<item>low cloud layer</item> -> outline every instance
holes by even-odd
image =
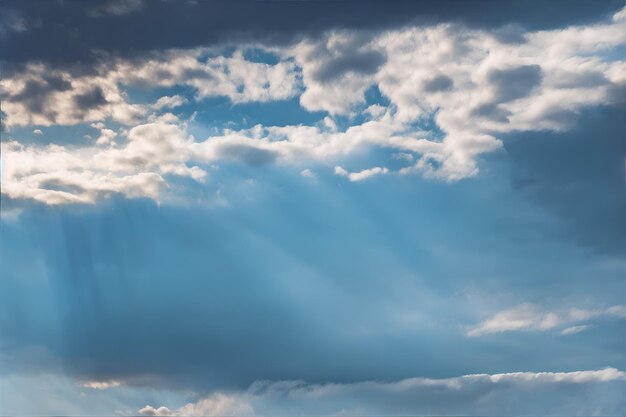
[[[155,407],[148,405],[138,410],[139,414],[151,416],[179,416],[183,417],[237,415],[264,416],[285,416],[306,414],[341,415],[406,415],[410,414],[463,415],[527,415],[539,412],[543,415],[606,415],[619,414],[625,405],[626,401],[612,397],[612,393],[626,388],[626,374],[614,368],[607,368],[602,370],[565,372],[520,372],[500,374],[476,374],[442,379],[412,378],[394,382],[371,381],[348,384],[332,383],[315,385],[299,381],[257,382],[244,392],[216,393],[172,411],[166,406]]]

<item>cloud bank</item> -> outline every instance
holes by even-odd
[[[12,199],[34,200],[48,204],[91,203],[111,194],[159,199],[160,192],[169,182],[167,175],[187,176],[199,181],[206,177],[205,165],[233,161],[254,165],[273,163],[299,165],[312,162],[331,167],[343,160],[353,160],[367,149],[389,149],[409,156],[395,174],[417,173],[429,178],[453,181],[478,175],[480,156],[501,148],[503,135],[520,131],[564,131],[575,126],[579,113],[587,107],[615,103],[617,90],[626,83],[625,62],[615,59],[614,50],[620,46],[626,12],[623,8],[607,22],[547,31],[524,32],[513,44],[491,33],[448,23],[371,33],[333,31],[317,39],[307,39],[291,45],[266,50],[277,62],[257,62],[247,58],[244,47],[229,55],[213,55],[221,51],[204,48],[165,51],[134,60],[119,60],[97,67],[97,75],[74,75],[62,69],[50,71],[42,64],[28,64],[26,70],[0,81],[6,127],[64,125],[96,122],[101,131],[97,141],[71,147],[60,145],[21,145],[18,137],[3,143],[3,194]],[[123,88],[128,85],[158,87],[190,87],[194,93],[191,98],[200,102],[209,97],[224,97],[235,103],[282,101],[296,96],[305,110],[326,112],[329,116],[315,125],[257,126],[251,129],[225,130],[201,140],[187,132],[193,125],[193,116],[185,120],[163,110],[179,107],[189,99],[179,95],[163,96],[150,105],[131,102]],[[346,177],[357,182],[381,173],[392,173],[387,166],[360,166]],[[367,102],[366,91],[379,90],[382,103]],[[336,122],[343,116],[352,122],[340,129]],[[112,123],[127,127],[111,128]]]
[[[228,393],[217,392],[173,411],[164,406],[156,407],[148,405],[138,410],[139,414],[154,416],[178,416],[185,417],[235,415],[266,416],[285,416],[306,414],[341,415],[408,415],[412,414],[453,415],[526,415],[540,409],[543,415],[604,415],[619,414],[626,404],[624,400],[607,400],[611,393],[626,387],[626,374],[614,368],[606,368],[601,370],[565,372],[521,372],[498,374],[474,374],[442,379],[412,378],[394,382],[371,381],[346,384],[339,383],[309,384],[302,381],[256,382],[245,391]]]

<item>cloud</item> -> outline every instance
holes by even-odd
[[[540,65],[524,65],[508,69],[495,69],[490,71],[487,75],[488,82],[494,90],[496,102],[507,102],[526,97],[536,87],[540,85],[542,77],[542,71]]]
[[[152,106],[155,110],[170,109],[175,108],[187,103],[187,99],[179,94],[174,96],[164,96],[158,99]]]
[[[30,63],[20,72],[11,77],[4,77],[0,82],[0,93],[3,99],[3,110],[7,116],[4,121],[7,127],[35,125],[43,126],[60,125],[70,125],[102,121],[108,118],[123,124],[130,125],[137,123],[147,110],[141,105],[128,103],[125,94],[119,87],[116,81],[108,75],[81,75],[74,78],[68,71],[52,70],[39,63]]]
[[[155,416],[168,416],[172,415],[172,411],[168,408],[163,406],[156,408],[148,405],[138,410],[138,413],[142,415]]]
[[[136,85],[153,88],[159,87],[188,86],[195,89],[198,99],[213,97],[226,97],[234,103],[263,102],[289,99],[299,91],[299,81],[293,63],[288,61],[271,65],[245,60],[242,51],[237,51],[232,57],[218,56],[204,60],[200,57],[206,53],[206,49],[163,51],[143,59],[127,60],[114,60],[92,69],[92,73],[73,75],[70,71],[49,69],[40,63],[28,63],[21,71],[0,80],[0,93],[3,98],[3,110],[6,114],[5,126],[50,125],[67,125],[103,121],[109,118],[116,122],[128,125],[140,123],[148,118],[150,108],[157,111],[182,105],[187,101],[183,96],[162,97],[151,106],[129,103],[127,95],[121,86]]]
[[[284,416],[317,413],[327,415],[396,414],[463,414],[484,415],[508,413],[509,409],[519,414],[531,414],[539,412],[545,415],[582,414],[590,412],[602,414],[617,412],[625,403],[617,393],[624,385],[626,374],[614,368],[606,368],[601,370],[564,372],[519,372],[499,374],[473,374],[441,379],[411,378],[392,382],[372,381],[345,383],[308,384],[302,381],[255,382],[246,391],[214,393],[194,403],[190,403],[176,410],[167,410],[169,415],[185,417],[228,415],[269,415]],[[154,413],[154,408],[148,406],[138,412],[145,414],[144,409]],[[604,395],[597,396],[598,390],[604,390]]]
[[[120,82],[152,86],[189,86],[196,90],[196,96],[200,99],[219,96],[226,97],[234,103],[263,102],[289,99],[298,92],[299,82],[293,62],[282,61],[273,65],[245,60],[243,51],[239,49],[230,57],[218,55],[207,59],[201,56],[207,53],[215,53],[215,51],[201,49],[165,51],[153,58],[131,61],[120,61],[114,71]]]
[[[375,167],[366,169],[358,172],[354,172],[350,173],[343,168],[337,165],[334,170],[335,174],[338,175],[347,177],[350,181],[355,182],[362,181],[375,176],[383,174],[387,174],[389,172],[388,168],[384,167]]]
[[[590,327],[589,325],[578,325],[576,326],[568,327],[564,329],[559,332],[560,335],[570,335],[574,334],[579,333]]]
[[[451,78],[444,75],[439,75],[429,80],[426,80],[424,84],[423,90],[428,93],[433,93],[437,92],[450,90],[453,86],[453,81]]]
[[[305,169],[300,172],[300,175],[306,178],[308,178],[312,180],[314,180],[317,178],[315,172],[314,172],[310,169],[306,168],[308,169]]]
[[[119,381],[115,380],[110,380],[108,381],[88,381],[84,382],[81,384],[83,387],[97,390],[103,390],[111,388],[116,388],[121,386],[123,384]]]
[[[612,21],[557,30],[528,32],[524,43],[505,43],[488,32],[447,24],[411,27],[382,32],[337,31],[269,51],[276,54],[277,63],[269,64],[247,60],[244,46],[226,57],[206,48],[161,51],[132,60],[117,59],[98,68],[96,74],[73,76],[68,71],[49,71],[41,64],[28,64],[26,71],[0,81],[1,92],[9,98],[3,104],[8,126],[72,124],[107,120],[133,126],[130,133],[146,130],[141,126],[179,123],[177,117],[169,113],[157,116],[150,111],[182,104],[182,96],[163,97],[151,106],[129,103],[122,86],[193,87],[196,99],[225,96],[233,103],[264,102],[293,98],[303,87],[300,103],[307,109],[361,117],[359,122],[338,131],[336,122],[313,125],[257,126],[251,129],[225,130],[201,141],[189,136],[186,140],[136,140],[129,135],[126,141],[110,128],[104,128],[96,143],[116,148],[104,150],[89,146],[49,148],[34,145],[23,147],[14,141],[5,146],[8,164],[14,166],[14,157],[30,161],[31,173],[9,173],[3,193],[18,199],[35,199],[46,203],[89,202],[118,191],[128,196],[157,198],[167,181],[163,174],[188,176],[200,181],[206,174],[197,164],[231,161],[253,166],[273,164],[299,164],[314,161],[332,165],[364,149],[379,148],[412,155],[413,163],[398,170],[400,174],[419,173],[427,178],[454,181],[478,175],[481,155],[503,148],[502,137],[521,131],[565,131],[574,125],[580,112],[589,107],[611,103],[616,84],[625,83],[622,73],[623,63],[613,59],[610,50],[618,46],[624,15],[616,14]],[[365,91],[374,85],[390,103],[365,107]],[[387,168],[377,167],[347,175],[352,182],[389,172]],[[46,151],[65,161],[60,165],[46,162]],[[86,159],[97,156],[98,161],[91,170]],[[138,184],[148,184],[146,191],[137,191]],[[422,127],[425,120],[431,120],[434,126]],[[84,169],[85,180],[76,179]],[[602,76],[607,82],[589,79]],[[177,129],[186,130],[187,121]],[[356,58],[348,64],[344,57]],[[563,84],[563,73],[570,81]],[[57,168],[69,164],[67,171]]]
[[[139,11],[145,6],[143,0],[107,0],[95,7],[93,7],[87,12],[94,17],[100,17],[109,15],[116,16],[120,16]]]
[[[624,160],[623,109],[618,106],[585,111],[578,115],[573,115],[576,126],[565,134],[553,132],[527,132],[508,135],[502,140],[512,168],[511,175],[512,186],[521,194],[553,215],[560,222],[559,234],[595,253],[621,258],[626,257],[626,218],[623,214],[626,209],[626,194],[624,190],[625,167]]]
[[[533,304],[523,304],[516,307],[498,312],[491,317],[468,329],[467,335],[471,337],[490,334],[524,330],[541,331],[546,331],[558,328],[567,327],[560,332],[565,335],[572,334],[583,330],[588,326],[572,325],[600,318],[626,318],[626,306],[617,305],[606,308],[589,310],[574,308],[563,311],[543,311]]]
[[[186,165],[186,148],[190,143],[184,132],[174,125],[155,123],[133,127],[129,132],[124,146],[104,148],[97,146],[82,147],[77,150],[58,145],[38,146],[25,146],[13,141],[2,144],[3,160],[3,194],[13,199],[29,199],[48,204],[87,203],[94,203],[101,197],[117,193],[131,197],[147,197],[158,199],[161,188],[165,185],[164,174],[187,176],[199,181],[207,174],[198,167]],[[115,132],[103,128],[97,141],[99,145],[107,143],[115,136]]]
[[[10,12],[14,12],[27,22],[42,21],[37,31],[24,31],[0,38],[0,48],[3,52],[3,59],[9,62],[46,61],[59,65],[71,65],[80,62],[93,63],[111,56],[135,54],[160,48],[182,47],[186,48],[235,42],[260,42],[266,44],[288,44],[295,39],[318,36],[327,30],[346,29],[364,30],[398,28],[415,22],[442,21],[459,21],[473,28],[497,29],[509,25],[538,29],[553,29],[597,20],[622,7],[623,3],[617,0],[610,0],[599,3],[575,2],[559,0],[547,4],[534,0],[523,4],[516,2],[490,2],[482,7],[479,14],[472,5],[449,0],[413,3],[409,2],[399,8],[376,2],[369,2],[356,9],[349,4],[338,2],[315,3],[301,2],[285,8],[283,4],[258,4],[253,1],[244,1],[245,7],[240,4],[222,4],[216,8],[214,2],[186,2],[181,5],[169,1],[143,2],[136,0],[112,0],[104,2],[90,0],[41,6],[20,2],[3,5],[4,27],[11,24]],[[125,36],[123,42],[109,34],[129,34],[141,30],[142,36]],[[170,31],[162,31],[162,23],[166,19],[169,23]],[[94,11],[100,16],[93,19]]]

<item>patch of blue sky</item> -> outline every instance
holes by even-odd
[[[261,63],[271,65],[277,65],[280,61],[280,57],[272,52],[265,49],[252,47],[253,48],[245,48],[243,51],[243,57],[248,61],[257,63]]]
[[[390,100],[382,94],[377,85],[373,85],[364,91],[364,102],[356,107],[349,115],[335,115],[333,118],[337,126],[340,130],[344,130],[351,126],[362,124],[371,118],[371,116],[364,112],[369,106],[376,105],[387,107],[391,104]]]
[[[126,94],[130,103],[148,105],[155,103],[160,97],[167,96],[181,95],[188,99],[191,104],[194,100],[196,91],[193,87],[177,85],[169,87],[155,87],[151,85],[126,85],[122,84],[121,87]]]
[[[65,146],[84,146],[95,142],[99,135],[99,130],[92,127],[88,124],[79,124],[75,125],[32,126],[26,127],[14,126],[7,132],[2,134],[2,141],[5,142],[14,139],[25,145],[44,145],[55,144]],[[120,125],[110,121],[106,123],[106,127],[112,129],[117,129]],[[40,133],[35,131],[42,131]]]
[[[410,124],[409,126],[417,131],[422,132],[427,132],[429,140],[434,141],[440,142],[445,138],[446,134],[439,126],[437,122],[437,114],[439,110],[438,109],[420,118]]]
[[[234,104],[227,97],[205,99],[196,104],[195,109],[197,113],[195,122],[206,129],[219,130],[226,128],[234,130],[250,128],[258,124],[266,126],[309,125],[314,125],[322,120],[326,116],[326,112],[309,112],[300,105],[298,96],[288,100],[244,103]]]
[[[600,52],[596,50],[597,51],[590,51],[587,53],[581,53],[580,56],[586,56],[592,58],[601,58],[605,61],[611,62],[615,62],[624,61],[626,58],[626,51],[623,45],[609,47]]]

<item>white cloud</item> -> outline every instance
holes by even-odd
[[[104,390],[106,389],[119,387],[122,385],[120,381],[114,380],[109,380],[107,381],[88,381],[84,382],[81,384],[83,387],[97,390]]]
[[[159,193],[165,182],[163,175],[168,174],[187,176],[201,181],[207,174],[196,166],[187,166],[188,148],[191,141],[178,126],[155,123],[137,126],[131,129],[123,146],[103,148],[96,146],[88,146],[75,149],[57,145],[40,146],[34,145],[22,145],[14,141],[2,144],[3,164],[3,181],[2,194],[14,199],[28,199],[50,204],[85,203],[95,203],[97,199],[114,193],[120,193],[130,197],[146,197],[158,199]]]
[[[380,51],[373,49],[368,41],[369,37],[360,32],[342,31],[333,31],[321,40],[313,41],[308,40],[303,41],[284,53],[289,56],[293,56],[301,68],[305,86],[305,90],[300,98],[300,102],[305,109],[312,111],[327,111],[332,114],[348,114],[354,106],[364,101],[364,93],[367,88],[374,84],[372,76],[385,58]]]
[[[580,323],[599,318],[626,318],[626,306],[615,306],[593,310],[576,308],[560,311],[543,311],[538,306],[526,303],[516,307],[498,312],[492,316],[474,326],[470,327],[467,331],[467,336],[481,336],[481,335],[523,330],[546,331],[559,328],[563,328],[560,333],[564,335],[572,334],[582,331],[589,326],[579,324]]]
[[[589,325],[579,325],[575,326],[567,327],[559,332],[560,335],[570,335],[574,334],[579,333],[590,327]]]
[[[308,384],[302,381],[256,382],[244,391],[214,393],[194,403],[169,412],[175,416],[250,415],[267,415],[286,416],[311,413],[327,415],[406,414],[451,414],[455,413],[484,415],[512,410],[520,414],[529,414],[540,410],[545,414],[560,414],[594,412],[612,412],[624,405],[624,401],[609,393],[624,387],[626,373],[614,368],[607,368],[599,370],[564,372],[520,372],[493,374],[473,374],[442,379],[422,378],[411,378],[393,382],[371,381],[347,383]],[[595,394],[600,386],[608,397],[599,397]],[[154,407],[146,407],[140,411],[148,409],[153,413]]]
[[[117,60],[96,68],[95,75],[73,75],[67,71],[50,69],[39,63],[28,64],[22,72],[0,79],[0,94],[3,99],[3,110],[6,114],[5,126],[48,125],[67,125],[103,121],[109,118],[121,124],[132,125],[145,121],[150,109],[157,111],[182,105],[186,99],[180,96],[162,97],[151,106],[129,103],[127,94],[120,85],[142,85],[153,87],[189,86],[195,89],[198,99],[221,96],[229,98],[233,103],[262,102],[292,98],[298,91],[300,83],[293,62],[287,61],[271,65],[248,61],[244,57],[242,52],[238,51],[230,57],[218,56],[203,60],[204,49],[166,51],[159,53],[156,57],[129,61]]]
[[[182,96],[178,95],[172,96],[164,96],[158,99],[151,107],[157,110],[166,109],[171,109],[182,105],[187,103],[187,99]]]
[[[157,408],[151,407],[153,406],[146,405],[146,406],[138,410],[139,414],[143,415],[152,416],[170,416],[172,415],[172,411],[168,408],[163,406]]]
[[[33,134],[42,135],[43,135],[43,133],[41,129],[34,129],[33,132]]]
[[[302,170],[300,173],[301,176],[314,180],[316,179],[316,175],[312,170],[307,168],[307,169]]]
[[[216,56],[206,48],[160,51],[142,59],[113,61],[96,69],[95,75],[77,75],[30,63],[22,73],[0,80],[7,126],[93,123],[100,132],[95,146],[23,145],[13,142],[3,144],[4,166],[3,193],[17,199],[32,199],[50,204],[75,202],[94,203],[98,198],[114,193],[158,199],[168,174],[189,176],[199,181],[207,175],[197,164],[232,161],[255,165],[274,163],[299,165],[311,161],[333,166],[367,148],[386,148],[409,163],[398,174],[418,173],[424,177],[452,181],[478,175],[478,157],[502,147],[501,134],[523,130],[566,130],[576,122],[577,114],[586,107],[610,102],[614,86],[626,84],[626,66],[606,51],[620,46],[625,13],[621,11],[610,21],[598,24],[524,33],[526,41],[518,44],[504,43],[491,33],[450,24],[411,27],[385,32],[332,31],[315,40],[307,38],[294,45],[272,49],[281,59],[274,65],[248,61],[241,48],[229,56]],[[256,126],[250,129],[228,130],[200,141],[184,133],[187,125],[174,114],[158,112],[184,104],[184,96],[164,96],[151,105],[129,103],[124,85],[160,87],[187,86],[195,90],[196,98],[223,96],[235,103],[275,101],[293,97],[305,88],[299,100],[306,109],[365,118],[360,123],[341,130],[330,116],[316,125]],[[391,103],[387,106],[373,104],[364,109],[364,91],[374,85]],[[338,172],[354,182],[390,172],[388,168],[375,167],[358,172]],[[150,139],[137,135],[148,130],[168,129],[168,135],[159,134]],[[109,120],[131,127],[129,131],[106,128]],[[436,133],[421,123],[428,119],[439,127]]]
[[[389,172],[388,168],[384,167],[376,167],[370,168],[357,172],[349,172],[340,166],[336,166],[334,170],[335,174],[338,175],[347,177],[350,181],[355,182],[362,181],[375,176],[383,174],[387,174]]]
[[[236,51],[231,57],[217,56],[206,59],[201,56],[208,51],[203,49],[193,49],[191,50],[173,50],[161,53],[156,57],[137,62],[119,61],[112,74],[120,82],[131,84],[143,84],[153,86],[166,86],[185,85],[194,88],[198,99],[220,96],[227,97],[234,103],[263,102],[287,99],[292,97],[298,92],[299,83],[294,62],[283,61],[273,65],[246,60],[241,50]]]

